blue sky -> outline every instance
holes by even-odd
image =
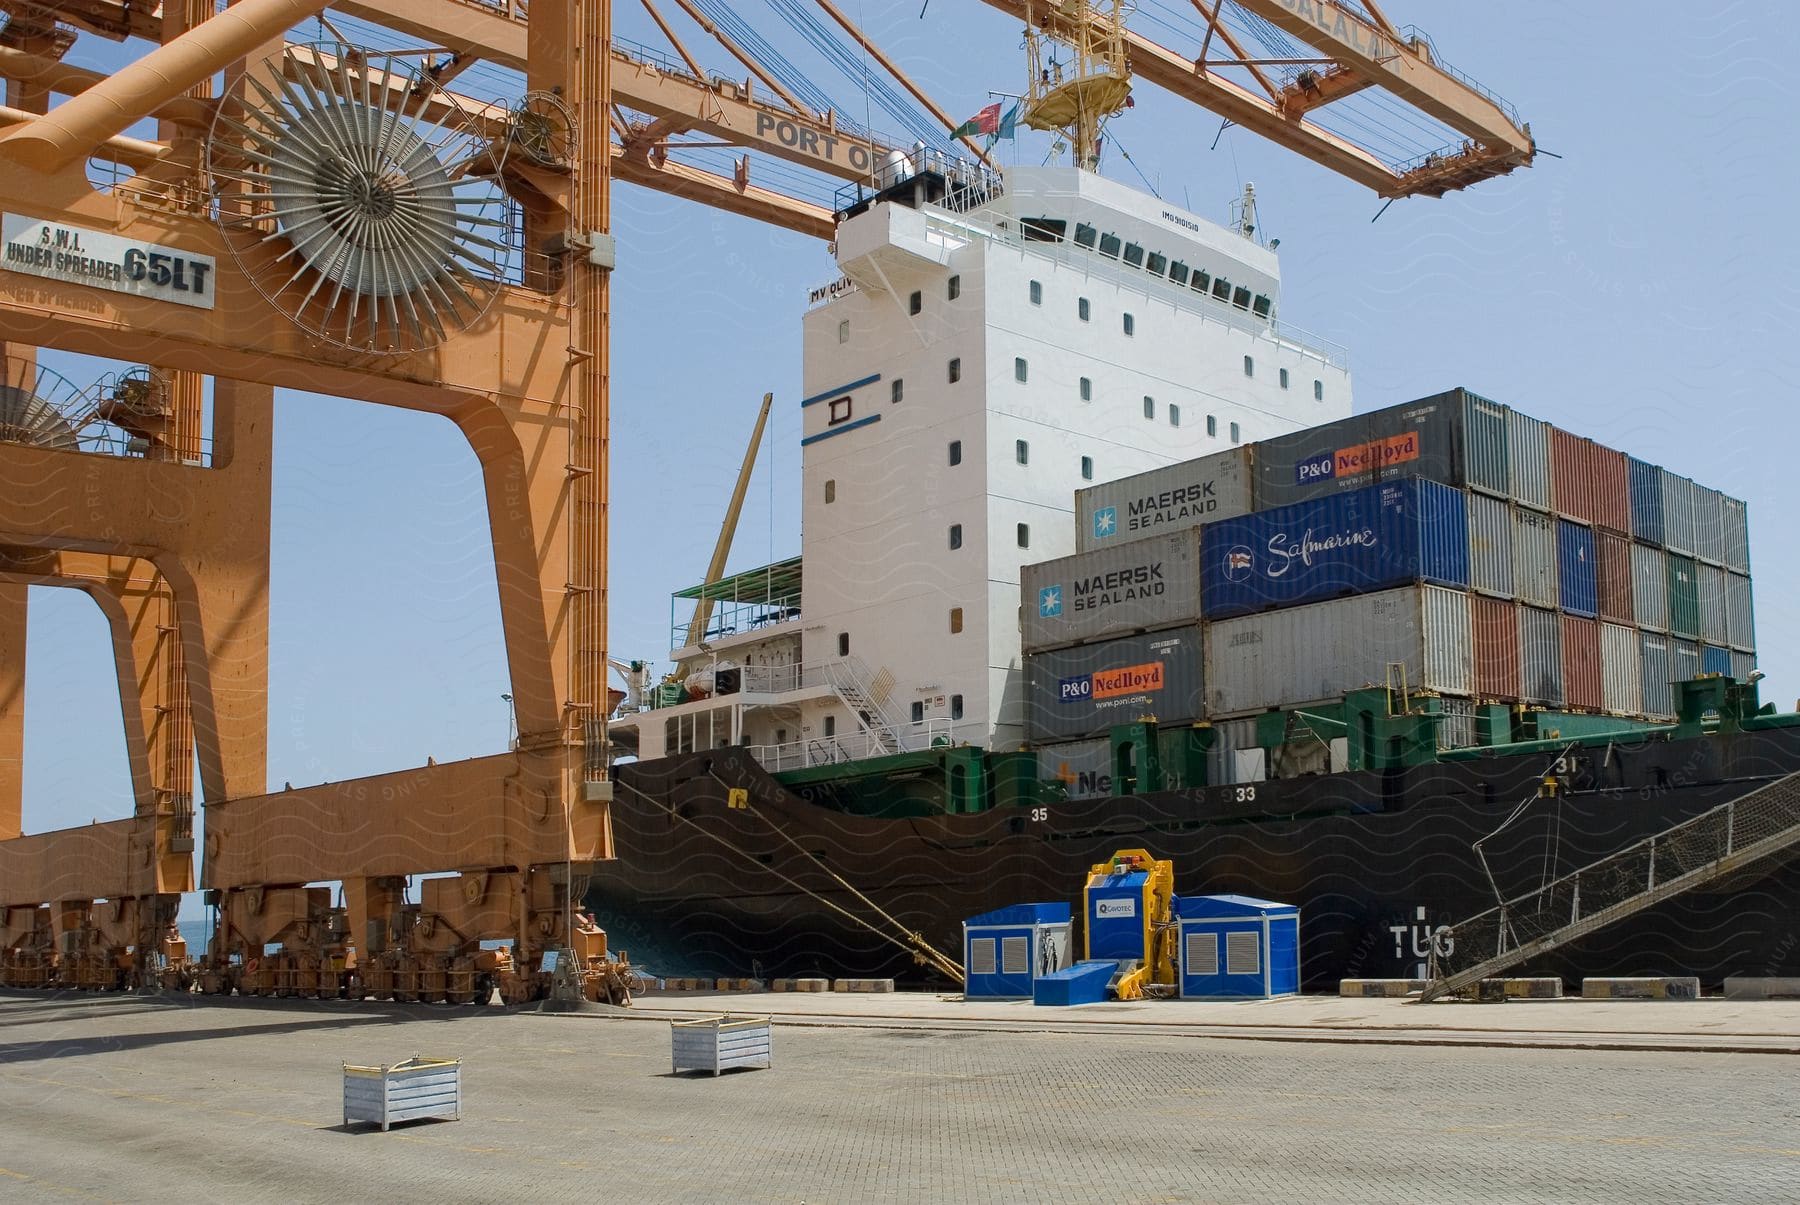
[[[1140,85],[1137,106],[1115,123],[1107,173],[1222,221],[1243,180],[1257,183],[1264,233],[1281,239],[1285,320],[1350,347],[1359,410],[1464,386],[1747,499],[1765,695],[1789,707],[1800,692],[1799,548],[1786,512],[1794,481],[1794,383],[1800,379],[1800,289],[1793,222],[1797,37],[1786,12],[1771,4],[1734,4],[1702,21],[1688,5],[1574,6],[1537,2],[1479,6],[1392,0],[1388,15],[1427,26],[1444,56],[1516,104],[1554,160],[1446,199],[1397,202],[1377,221],[1374,195],[1239,129],[1216,135],[1218,120]],[[444,420],[331,398],[288,394],[277,403],[269,779],[296,785],[500,750],[508,736],[502,646],[477,463]],[[823,244],[621,184],[614,192],[620,266],[614,284],[613,654],[667,661],[670,592],[701,578],[761,394],[778,400],[731,559],[735,569],[798,551],[800,321],[808,288],[836,275]],[[34,590],[28,685],[27,832],[129,813],[124,747],[102,616],[72,591]],[[914,4],[845,6],[957,117],[975,112],[992,89],[1018,91],[1025,72],[1013,23],[968,1],[933,0],[923,20]],[[1017,153],[1038,160],[1043,144],[1023,142]]]

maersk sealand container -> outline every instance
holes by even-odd
[[[1202,529],[1202,611],[1208,620],[1377,591],[1417,582],[1468,588],[1469,556],[1466,494],[1452,487],[1416,478],[1388,483],[1210,524]]]

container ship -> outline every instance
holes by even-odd
[[[609,726],[620,753],[613,816],[618,859],[598,871],[587,900],[616,943],[670,974],[920,976],[910,947],[958,948],[962,920],[1011,903],[1073,899],[1088,867],[1126,845],[1175,861],[1179,892],[1240,892],[1300,906],[1304,985],[1319,990],[1347,977],[1419,977],[1455,922],[1800,768],[1800,721],[1759,701],[1747,514],[1743,502],[1461,387],[1356,414],[1346,352],[1282,322],[1277,251],[1257,234],[1253,188],[1221,225],[1076,167],[1019,168],[980,178],[919,163],[842,207],[834,251],[842,276],[817,288],[803,320],[802,555],[683,590],[673,599],[670,680],[636,691]],[[1544,958],[1545,973],[1784,974],[1800,969],[1800,869],[1779,867],[1675,899]]]

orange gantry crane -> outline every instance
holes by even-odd
[[[588,869],[611,854],[606,719],[610,188],[618,179],[821,238],[834,236],[834,207],[760,182],[776,162],[825,182],[864,185],[908,150],[812,103],[700,0],[675,0],[692,31],[642,0],[668,54],[616,40],[607,0],[341,0],[162,0],[0,0],[0,633],[0,982],[17,986],[199,986],[215,991],[462,1001],[568,992],[619,1000],[627,971],[579,905]],[[286,386],[442,415],[459,425],[482,465],[519,740],[502,754],[269,793],[266,789],[269,540],[272,390]],[[1037,36],[1088,48],[1120,86],[1079,95],[1032,83],[1043,113],[1092,137],[1139,77],[1390,197],[1440,194],[1531,163],[1534,143],[1508,108],[1439,63],[1425,38],[1396,30],[1371,0],[1192,0],[1196,45],[1172,48],[1130,31],[1117,3],[986,0]],[[135,799],[129,818],[32,836],[20,834],[27,590],[50,584],[94,596],[111,626]],[[1322,114],[1376,91],[1452,131],[1445,145],[1403,160],[1326,129]],[[219,911],[214,942],[192,963],[172,926],[179,895],[194,888],[194,763],[206,814],[200,879]],[[832,0],[816,0],[823,17],[946,129],[954,123]],[[43,349],[135,363],[103,387],[56,389]],[[517,101],[498,105],[457,92],[457,77],[481,63],[517,81]],[[111,75],[65,61],[81,37],[122,42],[136,57]],[[710,72],[688,44],[700,37],[748,74]],[[373,46],[344,39],[334,16],[376,29]],[[738,153],[726,172],[697,161],[702,146]],[[210,384],[211,439],[201,427]]]

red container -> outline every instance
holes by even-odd
[[[1600,529],[1597,533],[1597,563],[1598,611],[1602,618],[1629,625],[1633,623],[1634,611],[1633,576],[1631,541],[1624,535]]]
[[[1603,672],[1600,643],[1600,626],[1598,621],[1565,614],[1561,616],[1565,705],[1572,710],[1600,711],[1603,705]]]
[[[1624,533],[1631,530],[1628,461],[1623,454],[1552,427],[1550,435],[1550,460],[1553,508],[1561,515],[1602,528]]]
[[[1471,597],[1474,663],[1473,689],[1477,698],[1510,702],[1519,699],[1521,692],[1521,671],[1517,604],[1511,601],[1477,595]]]

